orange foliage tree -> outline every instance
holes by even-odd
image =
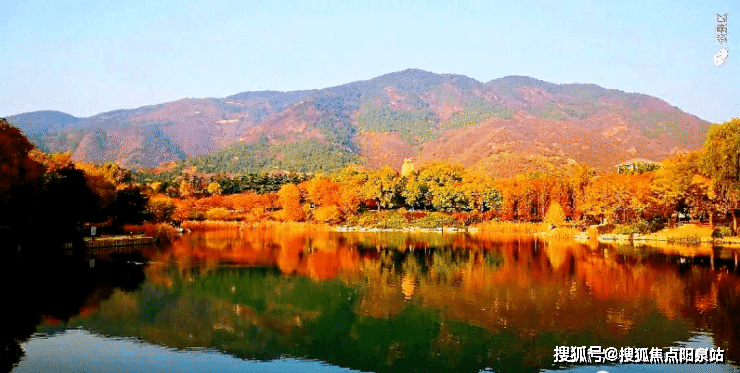
[[[341,197],[341,186],[336,182],[322,176],[318,176],[308,181],[301,183],[301,187],[306,190],[309,202],[317,206],[323,206],[338,205]]]
[[[301,205],[301,191],[295,184],[284,184],[278,192],[279,202],[282,207],[282,219],[289,221],[303,221],[305,218],[305,213]]]
[[[299,187],[305,190],[307,199],[316,209],[313,213],[314,220],[323,222],[336,223],[341,221],[350,215],[356,213],[359,204],[359,200],[355,192],[328,178],[319,176],[305,182],[301,183]]]
[[[613,222],[632,223],[641,218],[647,218],[652,212],[656,211],[654,204],[654,199],[651,192],[651,184],[655,176],[653,171],[640,174],[623,174],[611,173],[596,178],[586,189],[585,195],[579,207],[588,215],[598,220]]]

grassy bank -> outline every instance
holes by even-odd
[[[182,223],[182,228],[186,230],[197,231],[239,230],[267,228],[277,228],[294,231],[327,231],[331,230],[331,226],[327,224],[323,224],[303,222],[279,222],[273,221],[257,222],[235,221],[205,220],[201,221],[186,221]]]
[[[578,232],[570,227],[560,227],[554,230],[549,224],[543,223],[503,222],[490,220],[481,222],[480,216],[474,213],[455,213],[416,211],[408,211],[404,209],[396,210],[366,211],[349,218],[341,224],[335,224],[307,222],[283,222],[272,220],[260,222],[246,221],[218,220],[186,221],[182,223],[182,228],[191,231],[240,230],[273,227],[284,229],[310,231],[364,231],[371,230],[394,231],[467,231],[482,235],[488,234],[495,235],[529,235],[539,234],[545,237],[560,238],[572,237]]]

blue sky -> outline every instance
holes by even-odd
[[[221,97],[249,90],[289,90],[322,88],[370,78],[410,67],[436,72],[462,74],[484,82],[508,75],[525,75],[556,83],[593,83],[604,87],[654,95],[683,110],[717,123],[740,115],[740,10],[737,1],[630,1],[599,4],[590,1],[478,2],[385,1],[267,1],[151,1],[0,1],[0,117],[36,110],[58,110],[82,117],[106,111],[166,102],[188,97]],[[729,59],[724,67],[716,68],[711,59],[720,47],[714,38],[716,12],[728,13]]]

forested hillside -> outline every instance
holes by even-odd
[[[483,83],[462,75],[444,74],[411,69],[324,89],[287,92],[265,91],[240,93],[224,98],[187,99],[129,110],[119,110],[81,119],[58,112],[37,112],[10,116],[9,121],[19,127],[39,149],[52,152],[71,152],[73,160],[96,163],[117,162],[128,167],[152,167],[168,161],[189,159],[188,164],[202,166],[204,171],[243,173],[272,169],[319,171],[358,162],[373,168],[388,166],[399,170],[404,158],[412,158],[418,165],[437,160],[451,161],[502,177],[518,172],[546,171],[574,164],[589,164],[604,170],[630,158],[645,158],[658,161],[684,151],[700,149],[710,124],[654,97],[604,88],[590,84],[554,84],[528,77],[510,76]]]

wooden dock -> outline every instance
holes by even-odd
[[[126,236],[119,236],[115,237],[107,237],[85,240],[85,248],[96,248],[113,247],[128,246],[152,244],[157,242],[157,239],[153,237],[137,236],[132,237]]]

